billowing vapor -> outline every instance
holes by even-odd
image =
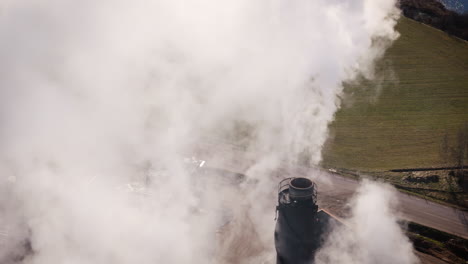
[[[327,136],[327,127],[339,105],[343,83],[360,75],[373,78],[373,64],[398,35],[393,29],[400,12],[395,8],[396,0],[84,0],[2,0],[0,4],[0,170],[1,176],[0,191],[0,262],[38,264],[63,263],[263,263],[272,257],[273,209],[276,182],[271,180],[268,172],[283,166],[319,164],[321,158],[321,148]],[[214,167],[229,163],[247,173],[247,179],[241,184],[193,175],[197,163],[190,158],[203,159]],[[234,247],[236,239],[242,239],[248,250]],[[256,237],[242,237],[244,229]],[[231,222],[228,228],[222,228],[227,220]]]
[[[316,255],[316,264],[332,263],[339,264],[358,264],[377,263],[388,264],[392,263],[411,264],[418,263],[417,258],[413,252],[412,246],[409,240],[403,233],[397,221],[396,210],[397,202],[395,192],[397,192],[388,185],[372,182],[366,180],[360,187],[354,198],[350,203],[351,213],[351,217],[347,219],[345,225],[336,226],[328,236],[324,245]]]

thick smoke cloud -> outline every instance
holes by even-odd
[[[355,196],[349,205],[351,210],[351,217],[347,219],[345,225],[336,226],[328,236],[324,245],[316,255],[316,263],[321,264],[330,263],[341,264],[393,263],[410,264],[419,263],[417,258],[413,252],[412,246],[409,240],[403,233],[400,226],[397,222],[397,203],[395,192],[390,186],[365,180],[360,187]]]
[[[202,263],[244,262],[260,263],[259,258],[271,255],[273,225],[270,204],[275,184],[267,175],[268,170],[297,163],[312,165],[320,163],[322,146],[327,136],[327,126],[339,106],[342,83],[360,75],[373,78],[373,64],[397,36],[394,27],[399,14],[394,1],[384,0],[253,0],[98,0],[73,1],[69,0],[5,0],[0,2],[0,150],[1,194],[0,211],[3,233],[9,234],[0,251],[2,263],[16,261],[29,264],[62,263]],[[228,151],[220,152],[223,145],[234,146],[248,157],[249,193],[240,197],[234,184],[211,181],[199,183],[184,158],[197,154],[219,161],[245,158]],[[224,243],[219,243],[219,228],[226,213],[218,209],[229,204],[233,213],[248,219],[250,230],[259,237],[245,259],[232,259],[228,253],[233,245],[229,241],[244,229],[233,225]],[[25,259],[19,258],[25,251],[30,252]]]

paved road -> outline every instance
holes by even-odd
[[[400,204],[402,216],[404,219],[408,220],[468,239],[468,213],[449,207],[399,192],[398,197]],[[296,168],[282,169],[280,174],[282,178],[297,176],[309,176],[313,178],[318,185],[319,205],[338,215],[342,213],[349,198],[351,198],[359,185],[358,181],[335,174],[315,169],[303,168],[296,167]],[[210,151],[211,155],[203,155],[210,165],[220,168],[226,169],[234,172],[245,173],[248,167],[253,164],[252,158],[256,155],[249,154],[237,149],[222,144],[215,146],[216,152]]]
[[[468,240],[468,214],[459,210],[438,204],[402,193],[399,196],[401,203],[402,211],[407,219],[412,221],[450,233],[460,236]]]
[[[399,205],[403,218],[427,226],[468,239],[468,213],[456,209],[432,202],[413,196],[398,192]],[[324,203],[323,207],[330,206],[332,211],[339,210],[352,195],[359,185],[358,181],[340,176],[335,174],[325,173],[316,179],[319,186],[319,201]]]

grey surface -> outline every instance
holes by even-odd
[[[432,202],[413,196],[398,192],[398,196],[402,218],[408,220],[462,237],[468,240],[468,213],[446,206]],[[339,216],[342,215],[347,203],[354,193],[359,185],[358,181],[350,178],[346,178],[334,173],[312,168],[298,167],[293,168],[284,166],[280,168],[276,178],[272,178],[272,181],[278,182],[282,179],[289,177],[309,177],[313,179],[318,186],[318,206]],[[244,151],[226,144],[218,144],[214,146],[204,145],[203,147],[205,154],[202,158],[207,161],[208,165],[233,171],[248,174],[252,172],[248,169],[254,164],[254,160],[258,155]],[[272,194],[276,191],[272,189]]]
[[[404,193],[398,192],[399,208],[403,218],[411,221],[468,239],[468,226],[467,221],[468,217],[468,213],[457,209],[439,204],[413,196]],[[319,186],[319,203],[321,200],[324,204],[321,206],[327,209],[327,205],[330,205],[332,211],[339,210],[353,194],[359,184],[358,181],[342,177],[335,174],[328,173],[316,179]],[[330,201],[330,199],[337,202]]]

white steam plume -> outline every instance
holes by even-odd
[[[1,221],[10,234],[8,246],[0,248],[0,259],[4,264],[13,261],[38,264],[63,263],[220,263],[229,261],[217,256],[218,223],[220,203],[247,205],[251,227],[260,237],[258,252],[272,248],[271,208],[264,205],[275,201],[259,194],[274,194],[274,185],[265,174],[265,169],[279,167],[281,161],[291,165],[299,160],[312,164],[320,163],[322,146],[327,136],[327,127],[338,107],[342,83],[360,74],[371,78],[374,62],[397,35],[394,29],[399,12],[395,7],[395,0],[193,0],[18,0],[12,1],[2,0],[0,4],[0,168],[2,190],[0,200]],[[204,151],[212,154],[225,141],[238,144],[254,154],[249,176],[258,183],[242,203],[231,193],[236,188],[212,181],[198,185],[182,160],[187,154],[199,150],[201,143],[207,142],[216,147]],[[145,198],[136,197],[116,187],[144,179]],[[23,259],[14,256],[22,255],[25,238],[29,242],[32,253]],[[249,259],[233,260],[239,262],[255,261],[256,253],[251,253]],[[221,160],[224,155],[211,154]]]
[[[374,263],[389,264],[393,263],[408,264],[420,263],[414,253],[412,245],[409,240],[404,234],[400,226],[397,222],[396,209],[398,203],[396,199],[395,190],[388,185],[372,182],[365,180],[357,191],[356,195],[350,203],[351,213],[351,217],[346,220],[346,225],[336,226],[328,236],[324,245],[315,256],[317,264],[325,264],[329,263],[340,264],[369,264]]]

